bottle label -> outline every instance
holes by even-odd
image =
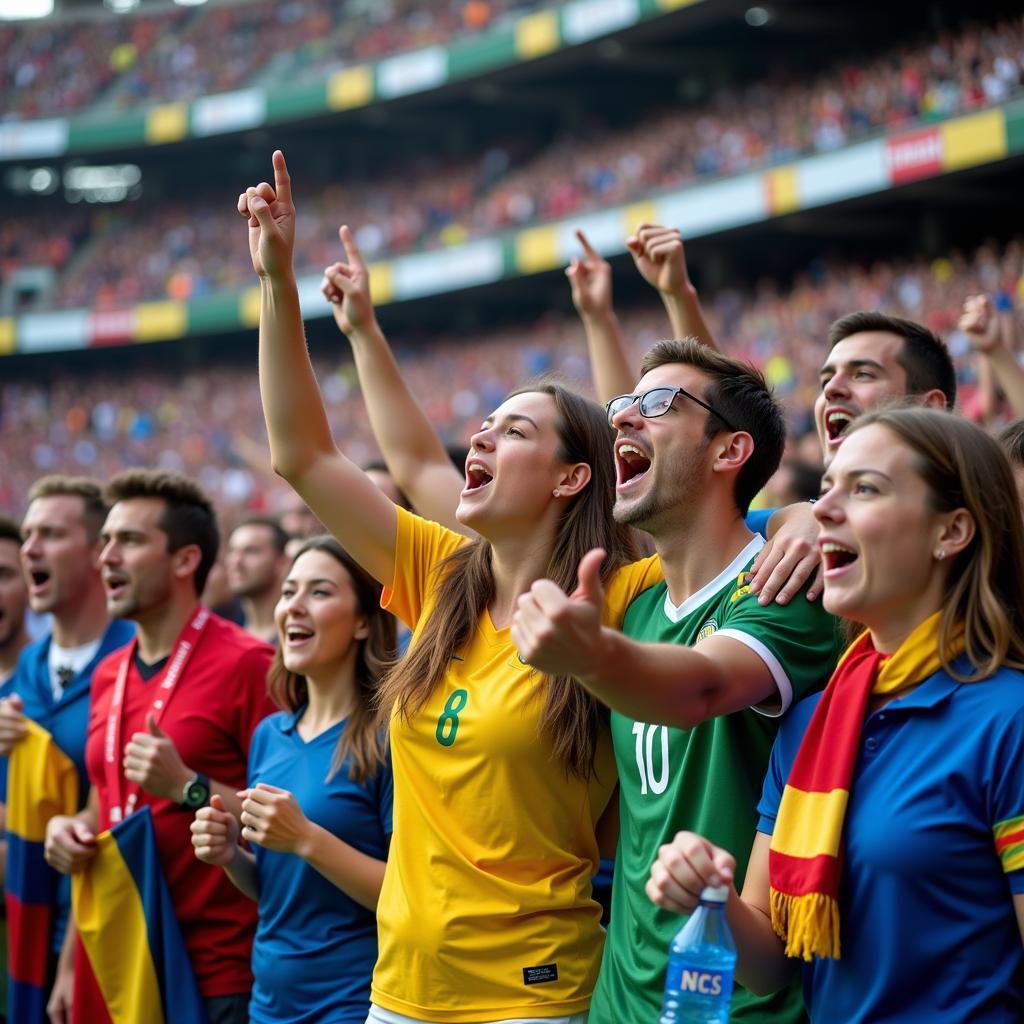
[[[685,994],[690,993],[709,996],[731,995],[733,984],[733,973],[732,969],[720,970],[712,970],[690,967],[678,962],[674,963],[670,961],[666,982],[666,990]]]

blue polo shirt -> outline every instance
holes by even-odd
[[[994,837],[1019,834],[1024,807],[1024,674],[1005,669],[990,679],[962,685],[941,670],[907,695],[866,717],[844,825],[844,857],[840,891],[841,959],[802,964],[806,1005],[813,1022],[855,1024],[880,1021],[931,1024],[1017,1024],[1024,1019],[1024,946],[1014,911],[1013,894],[1024,893],[1024,863],[1020,842],[1004,845],[1001,857]],[[785,782],[820,694],[805,699],[784,719],[774,747],[762,795],[758,830],[771,835]]]
[[[253,1024],[364,1024],[369,1011],[371,975],[377,956],[376,915],[353,900],[298,856],[254,847],[260,884],[259,921],[252,951],[254,982],[249,1014]],[[291,791],[307,817],[366,855],[385,861],[392,827],[392,781],[390,761],[364,784],[351,781],[348,761],[328,780],[334,753],[346,723],[339,723],[306,744],[295,728],[305,709],[295,713],[277,713],[262,721],[254,732],[249,753],[249,787],[262,782]]]

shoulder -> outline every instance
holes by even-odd
[[[782,759],[784,763],[789,764],[793,761],[822,695],[822,691],[818,691],[794,704],[782,718],[776,738],[774,756]]]
[[[1009,668],[1003,668],[984,680],[963,683],[957,687],[954,696],[957,719],[983,726],[989,734],[1010,733],[1024,737],[1024,672]],[[954,680],[943,672],[941,676],[951,685]]]
[[[262,719],[253,731],[252,744],[254,749],[259,745],[266,745],[272,743],[278,736],[282,735],[285,724],[293,717],[291,713],[283,711],[277,711]]]
[[[47,634],[41,638],[25,646],[22,650],[17,661],[15,671],[10,680],[17,685],[26,680],[39,664],[46,662],[51,641],[51,635]]]
[[[50,634],[27,645],[20,653],[13,672],[0,688],[0,697],[7,697],[16,692],[23,697],[26,693],[37,686],[40,672],[46,666],[50,642]]]
[[[660,556],[652,555],[646,558],[621,566],[610,575],[605,586],[605,606],[606,618],[611,618],[617,621],[628,607],[640,597],[665,581]]]
[[[123,646],[131,641],[135,637],[136,628],[133,622],[123,619],[113,619],[109,624],[103,638],[103,647],[110,651]]]
[[[112,683],[116,676],[122,660],[125,656],[124,645],[121,646],[105,655],[97,664],[91,675],[91,685],[93,696],[99,690],[105,688]]]
[[[215,651],[218,659],[248,663],[261,662],[268,665],[273,656],[274,650],[272,645],[254,636],[236,624],[212,612],[203,639],[205,644],[211,651]]]
[[[445,557],[469,543],[469,538],[435,522],[424,518],[406,509],[396,506],[397,520],[397,541],[400,546],[424,547],[432,552],[439,559]]]
[[[104,634],[104,639],[116,643],[122,643],[134,638],[136,631],[135,623],[126,619],[112,619],[109,624]]]

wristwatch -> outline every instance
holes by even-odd
[[[197,772],[193,778],[183,786],[182,797],[179,806],[183,809],[193,811],[200,809],[208,804],[210,797],[210,780],[205,774]]]

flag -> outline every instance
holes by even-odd
[[[97,837],[97,855],[72,879],[72,908],[79,936],[75,965],[73,1021],[87,1024],[206,1024],[205,1011],[158,856],[155,834],[148,806],[142,808]]]
[[[8,923],[8,971],[9,977],[8,1018],[21,1024],[44,1024],[46,1018],[47,985],[59,875],[45,863],[43,852],[47,824],[54,815],[74,815],[78,809],[79,786],[78,773],[74,763],[57,745],[48,731],[27,718],[27,736],[15,745],[9,757],[6,834],[8,851],[5,899]]]

